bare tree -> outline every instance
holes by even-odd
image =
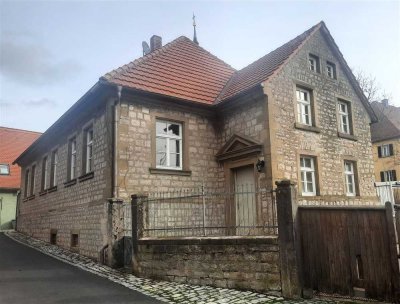
[[[375,76],[368,74],[364,71],[360,69],[353,69],[353,73],[359,84],[364,93],[364,94],[369,102],[378,101],[379,101],[383,99],[390,99],[391,95],[386,92],[377,81]]]

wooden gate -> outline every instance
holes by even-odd
[[[319,292],[349,296],[358,296],[363,295],[368,298],[396,302],[400,301],[399,295],[400,291],[399,287],[400,283],[399,265],[392,209],[389,203],[384,207],[377,208],[351,207],[300,207],[298,212],[302,260],[303,288],[315,290]]]

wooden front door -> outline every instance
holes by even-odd
[[[256,204],[254,166],[247,166],[234,169],[234,189],[235,193],[234,206],[236,218],[236,235],[247,235],[251,232],[253,227],[256,226],[257,218],[257,208]]]

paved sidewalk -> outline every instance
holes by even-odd
[[[86,257],[59,247],[30,237],[14,231],[8,231],[5,234],[12,239],[35,249],[41,252],[89,272],[99,275],[128,288],[160,300],[166,303],[193,304],[220,304],[227,303],[231,304],[282,303],[339,303],[335,301],[319,300],[289,301],[277,296],[266,295],[248,291],[240,291],[229,289],[218,288],[207,286],[199,286],[160,281],[156,281],[148,279],[139,278],[131,274],[122,273],[105,265],[101,265]]]

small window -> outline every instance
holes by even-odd
[[[355,167],[354,162],[350,161],[344,161],[344,170],[346,189],[346,195],[349,196],[355,196],[356,194],[355,174]]]
[[[301,156],[300,159],[300,166],[302,195],[305,196],[315,196],[316,194],[316,179],[315,158],[313,157],[305,156]]]
[[[71,234],[71,247],[74,248],[78,247],[79,245],[79,235],[77,234]]]
[[[83,168],[85,173],[88,173],[93,171],[93,130],[94,129],[90,128],[85,131],[85,133],[84,140],[85,138],[84,151],[85,159],[84,168]]]
[[[336,68],[335,64],[331,63],[332,62],[327,62],[326,65],[326,70],[327,76],[333,79],[334,79],[338,78],[336,76]]]
[[[76,139],[74,136],[69,142],[69,157],[68,176],[68,180],[72,180],[76,178],[76,166],[77,156],[76,143]]]
[[[156,120],[156,168],[175,169],[182,169],[182,124],[179,123],[160,120]]]
[[[378,146],[378,157],[380,158],[389,157],[394,155],[393,144],[382,144],[384,145]]]
[[[42,191],[47,189],[48,187],[48,160],[47,156],[43,158],[42,165],[42,185],[41,189]]]
[[[10,168],[8,164],[0,164],[0,175],[9,175],[10,173]]]
[[[298,121],[299,123],[311,126],[313,125],[312,117],[311,98],[311,91],[299,88],[297,88],[296,91]]]
[[[319,57],[315,56],[316,55],[309,54],[309,67],[311,71],[315,72],[320,73],[320,64]]]
[[[50,182],[50,186],[53,187],[57,185],[57,174],[58,156],[58,152],[59,151],[55,150],[52,152],[51,161],[51,173]]]
[[[57,243],[57,231],[52,229],[50,233],[50,244],[56,245]]]
[[[351,116],[350,105],[348,102],[343,101],[339,101],[338,104],[338,108],[339,128],[339,132],[346,134],[352,134]]]
[[[29,196],[30,190],[30,170],[28,169],[26,169],[25,174],[25,185],[24,194],[25,198]]]
[[[380,174],[381,180],[382,182],[397,181],[396,172],[396,170],[390,170],[386,171],[381,171]]]
[[[35,190],[36,184],[36,176],[35,178],[36,172],[36,165],[33,165],[31,171],[31,176],[30,191],[30,195],[33,195]]]

